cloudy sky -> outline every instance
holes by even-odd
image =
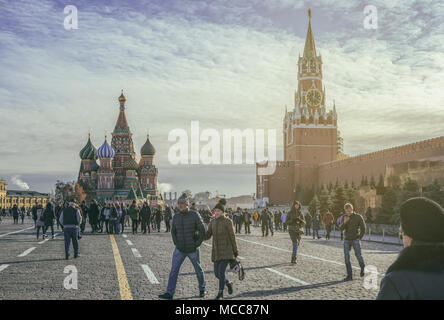
[[[352,1],[348,0],[233,0],[65,1],[12,1],[0,0],[0,174],[9,184],[9,189],[18,189],[25,184],[37,191],[50,191],[57,179],[70,180],[77,178],[80,161],[78,152],[86,143],[89,127],[96,148],[103,142],[105,133],[113,130],[118,113],[117,98],[123,88],[127,97],[127,116],[137,152],[144,143],[147,129],[157,150],[155,162],[159,169],[159,182],[177,192],[189,188],[194,192],[207,190],[228,195],[255,193],[255,167],[250,165],[205,166],[201,165],[170,165],[167,152],[173,143],[168,141],[168,133],[175,128],[189,129],[191,120],[199,120],[201,128],[277,129],[278,159],[282,157],[282,119],[286,104],[290,110],[297,81],[297,57],[302,53],[307,26],[307,11],[310,6],[317,50],[322,54],[328,106],[335,100],[346,153],[354,155],[443,135],[444,108],[444,3],[439,0]],[[78,30],[64,30],[65,5],[75,5],[78,10]],[[378,8],[378,29],[364,29],[364,7],[369,4]]]

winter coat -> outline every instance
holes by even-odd
[[[43,215],[44,224],[47,226],[50,226],[54,224],[55,215],[53,207],[51,206],[49,209],[48,207],[44,210]]]
[[[266,212],[263,212],[260,216],[260,220],[262,223],[263,224],[269,224],[270,218],[270,217],[269,213],[265,211]]]
[[[205,239],[207,240],[213,237],[212,244],[212,254],[211,258],[213,262],[223,260],[233,260],[238,254],[238,247],[236,241],[233,222],[224,214],[213,220],[209,223],[208,229],[205,235]]]
[[[243,215],[244,223],[249,224],[251,224],[251,213],[247,212],[244,212]]]
[[[139,209],[135,206],[130,206],[129,210],[128,211],[128,215],[130,216],[131,220],[137,220],[135,221],[139,220]]]
[[[304,231],[303,228],[304,227],[306,222],[304,216],[301,211],[301,209],[297,210],[293,207],[288,213],[286,219],[286,223],[288,227],[289,232],[297,232],[303,234]]]
[[[394,263],[390,266],[381,282],[380,291],[377,297],[378,300],[444,300],[444,247],[442,244],[434,246],[430,245],[421,245],[413,243],[412,245],[403,249]]]
[[[173,216],[171,228],[171,233],[174,244],[178,250],[184,253],[192,253],[196,251],[200,246],[204,238],[205,234],[205,227],[202,220],[200,216],[197,212],[188,209],[178,213]]]
[[[15,205],[12,209],[12,214],[14,218],[18,218],[19,214],[19,210],[20,211],[18,207],[16,206]]]
[[[330,212],[323,214],[322,220],[325,226],[329,226],[334,221],[334,217],[332,213]]]
[[[44,210],[41,206],[37,207],[36,208],[36,226],[44,226],[44,219],[41,219],[43,214]]]
[[[147,207],[142,207],[140,211],[140,217],[142,221],[149,222],[151,218],[151,210],[149,206],[145,206]]]
[[[321,217],[319,213],[315,213],[313,216],[312,221],[312,228],[315,229],[319,229],[321,224]]]
[[[92,203],[88,211],[90,221],[94,223],[98,221],[100,210],[98,205],[94,203]]]
[[[164,217],[165,221],[168,221],[172,219],[172,214],[171,207],[170,209],[169,207],[165,209]]]

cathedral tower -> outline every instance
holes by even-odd
[[[141,151],[140,170],[140,181],[142,188],[144,194],[149,194],[151,197],[157,195],[157,183],[158,169],[154,166],[153,161],[156,150],[150,141],[148,134],[147,139],[145,143],[142,147],[140,153]]]

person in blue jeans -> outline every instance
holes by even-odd
[[[70,255],[70,243],[72,239],[74,251],[74,258],[78,258],[80,256],[79,251],[78,239],[79,235],[79,227],[82,221],[82,216],[79,210],[76,206],[72,198],[68,206],[63,208],[60,216],[59,221],[63,228],[65,247],[65,259],[68,260]]]
[[[302,207],[300,202],[295,200],[291,208],[286,217],[286,223],[288,227],[288,231],[292,242],[292,250],[291,263],[296,265],[297,259],[297,255],[298,247],[300,243],[301,237],[304,231],[305,221],[304,215],[302,213]]]
[[[344,207],[345,213],[342,220],[342,224],[339,229],[344,232],[344,255],[346,268],[347,272],[347,276],[343,281],[349,281],[353,280],[352,268],[350,260],[350,252],[353,247],[353,249],[361,270],[360,275],[362,277],[364,276],[365,264],[364,260],[361,253],[360,241],[365,234],[366,226],[363,217],[359,214],[354,212],[353,205],[347,202]]]
[[[200,260],[200,246],[203,241],[205,234],[205,227],[201,217],[197,212],[188,209],[188,200],[186,194],[183,194],[178,200],[179,213],[174,214],[171,227],[171,233],[175,248],[172,259],[172,265],[170,273],[166,292],[158,297],[160,298],[169,300],[173,299],[175,291],[180,268],[186,258],[189,258],[195,270],[199,286],[199,295],[202,299],[205,295],[205,279]]]

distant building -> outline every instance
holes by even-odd
[[[162,200],[157,188],[157,184],[158,170],[153,162],[155,153],[155,149],[148,136],[145,143],[140,150],[141,158],[139,162],[136,161],[136,155],[133,144],[132,135],[127,122],[125,111],[125,106],[126,98],[123,94],[123,90],[118,99],[119,103],[119,115],[112,136],[111,145],[109,144],[106,136],[102,145],[97,149],[92,144],[89,135],[87,143],[84,148],[80,151],[81,164],[78,177],[78,182],[92,198],[97,198],[101,203],[114,201],[125,202],[129,202],[133,200],[139,201],[149,199],[154,204]],[[99,158],[100,164],[95,161]]]
[[[50,195],[47,193],[42,193],[34,191],[18,190],[7,190],[7,185],[4,180],[0,178],[0,208],[12,208],[16,203],[19,208],[25,207],[25,209],[31,208],[33,206],[37,203],[42,204],[44,207],[50,200]]]
[[[303,55],[298,58],[298,85],[294,98],[294,110],[285,111],[283,122],[283,132],[284,160],[276,162],[276,169],[273,175],[258,175],[258,168],[267,167],[267,163],[256,164],[256,187],[257,203],[265,203],[267,199],[270,205],[287,205],[297,198],[297,191],[301,188],[308,189],[337,183],[359,186],[362,177],[367,177],[369,182],[372,176],[377,182],[381,174],[386,182],[390,175],[398,174],[404,165],[396,166],[400,163],[410,162],[408,173],[415,174],[412,162],[444,156],[444,137],[435,138],[366,154],[350,157],[343,153],[343,140],[338,131],[336,106],[334,100],[331,110],[327,111],[326,91],[322,81],[323,76],[321,55],[317,53],[311,26],[311,14],[309,10],[309,21]],[[441,171],[430,162],[429,168],[417,174],[418,178],[428,170]],[[375,197],[370,203],[377,203]]]

